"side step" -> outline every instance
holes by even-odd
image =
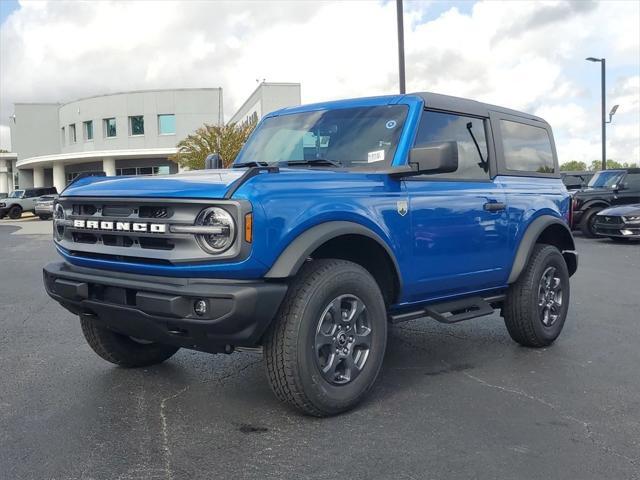
[[[430,317],[442,323],[451,324],[474,318],[491,314],[495,311],[491,304],[503,299],[499,297],[483,298],[478,296],[434,304],[423,307],[418,310],[392,315],[389,316],[390,322],[394,324],[406,321]]]

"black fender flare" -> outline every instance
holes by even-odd
[[[581,206],[580,210],[584,213],[593,207],[601,206],[604,208],[608,208],[612,205],[605,200],[601,199],[593,199],[586,202]]]
[[[578,255],[575,249],[575,245],[571,231],[567,225],[561,220],[551,215],[544,215],[535,219],[527,228],[521,240],[516,253],[507,283],[511,284],[516,281],[526,265],[533,249],[537,241],[546,228],[552,225],[558,225],[563,229],[566,234],[563,239],[564,245],[560,250],[567,263],[570,276],[577,270]]]
[[[329,240],[345,235],[360,235],[368,237],[378,243],[387,253],[392,262],[401,288],[402,284],[402,279],[399,266],[393,252],[386,242],[377,234],[371,230],[355,222],[343,221],[331,221],[316,225],[303,232],[290,243],[284,250],[266,274],[264,278],[287,278],[295,275],[313,251]]]

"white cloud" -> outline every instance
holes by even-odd
[[[92,94],[146,88],[221,86],[225,89],[225,112],[227,119],[255,87],[255,79],[301,82],[304,102],[397,92],[397,61],[395,2],[128,2],[25,2],[0,28],[0,124],[6,125],[14,101],[49,101],[68,100]],[[599,94],[596,69],[582,60],[587,56],[606,56],[610,72],[623,71],[619,76],[610,75],[610,104],[619,103],[621,107],[609,129],[611,159],[640,161],[640,115],[639,110],[640,6],[639,2],[486,2],[476,3],[468,15],[452,7],[437,18],[428,21],[431,2],[406,4],[405,23],[408,90],[426,90],[474,98],[539,114],[551,121],[562,161],[599,159]]]

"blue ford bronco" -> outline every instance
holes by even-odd
[[[277,398],[310,415],[329,416],[354,407],[369,392],[381,368],[389,324],[428,317],[449,324],[500,311],[512,339],[527,347],[547,347],[559,336],[568,313],[571,277],[578,267],[571,227],[571,199],[561,181],[551,127],[539,117],[474,101],[429,93],[420,93],[331,102],[283,109],[265,116],[252,134],[231,167],[152,177],[88,177],[75,181],[60,196],[54,210],[54,242],[63,261],[46,265],[43,274],[47,294],[78,317],[89,346],[103,359],[126,368],[159,364],[182,348],[225,354],[241,348],[263,348],[268,379]]]

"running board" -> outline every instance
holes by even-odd
[[[491,314],[495,311],[491,304],[503,298],[493,297],[485,299],[481,297],[471,297],[458,300],[445,302],[429,305],[418,310],[389,316],[390,322],[394,324],[402,322],[430,317],[442,323],[451,324]]]

